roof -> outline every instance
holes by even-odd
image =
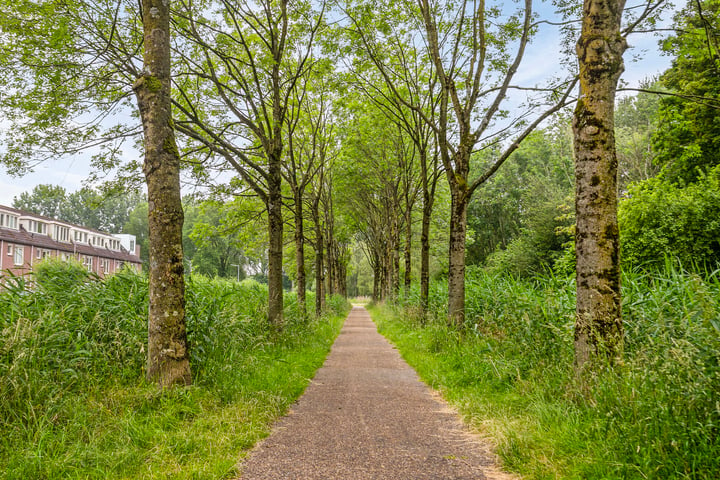
[[[124,261],[134,263],[140,263],[140,258],[130,253],[124,249],[120,251],[115,251],[105,248],[98,248],[87,244],[71,242],[60,242],[53,239],[46,235],[32,233],[28,232],[21,226],[19,230],[9,229],[0,227],[0,240],[23,245],[56,250],[71,253],[76,253]]]
[[[24,217],[30,217],[47,222],[57,223],[65,226],[82,230],[93,233],[112,236],[113,234],[92,228],[76,224],[60,219],[44,216],[33,212],[25,211],[3,205],[0,205],[0,211],[5,211]]]

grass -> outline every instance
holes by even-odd
[[[624,363],[614,370],[601,373],[584,385],[578,385],[572,369],[574,301],[572,279],[550,277],[523,280],[471,271],[467,281],[467,323],[461,331],[446,327],[445,293],[440,285],[433,286],[430,318],[417,316],[417,292],[411,291],[399,306],[376,306],[370,310],[382,333],[391,339],[428,384],[438,389],[464,414],[467,420],[494,441],[505,468],[531,479],[569,478],[574,479],[714,479],[720,471],[720,284],[717,271],[703,278],[668,267],[662,272],[628,272],[624,277],[624,313],[626,339]]]
[[[295,298],[287,294],[286,325],[281,333],[274,332],[264,321],[268,291],[262,285],[193,278],[188,282],[187,315],[194,385],[162,392],[144,381],[147,286],[145,277],[127,271],[103,281],[88,275],[78,266],[49,263],[39,269],[35,278],[5,276],[5,289],[0,290],[0,479],[105,479],[223,479],[237,476],[237,464],[257,441],[267,435],[272,424],[302,392],[325,357],[340,327],[348,306],[341,298],[330,299],[331,312],[324,318],[309,320],[299,316]]]

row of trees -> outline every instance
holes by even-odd
[[[622,1],[587,0],[581,12],[574,3],[558,4],[567,39],[578,38],[576,52],[579,71],[569,60],[556,79],[524,85],[517,82],[528,44],[541,28],[558,22],[557,15],[538,15],[531,0],[515,5],[462,2],[348,2],[331,4],[283,0],[197,2],[180,0],[171,4],[118,2],[45,2],[3,2],[2,32],[12,46],[2,52],[3,112],[11,125],[1,160],[14,172],[21,172],[35,161],[89,147],[100,148],[93,165],[120,185],[137,182],[138,163],[123,156],[123,141],[142,135],[145,152],[144,173],[148,189],[151,283],[176,286],[162,295],[151,294],[150,332],[165,332],[159,352],[175,352],[168,361],[185,356],[182,304],[182,214],[179,184],[180,167],[214,200],[222,219],[197,235],[247,230],[259,218],[264,223],[269,293],[268,321],[277,328],[283,328],[283,265],[294,265],[294,280],[302,306],[309,272],[313,272],[318,313],[326,293],[346,291],[350,244],[356,231],[374,272],[374,295],[390,299],[412,280],[414,224],[420,222],[420,277],[423,307],[427,304],[436,198],[450,197],[447,220],[449,321],[458,326],[464,322],[466,243],[469,234],[482,235],[487,226],[478,224],[468,233],[468,212],[473,198],[539,125],[568,105],[577,104],[574,116],[576,243],[578,255],[578,364],[598,355],[613,359],[621,350],[614,104],[628,34],[650,28],[666,3],[659,0],[626,10]],[[285,259],[286,225],[291,225],[294,256]],[[184,366],[163,384],[189,378]],[[311,268],[306,260],[306,244],[312,246],[314,261]],[[134,95],[141,122],[132,116]]]

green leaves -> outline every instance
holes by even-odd
[[[662,263],[666,257],[675,258],[687,269],[708,267],[713,268],[720,263],[720,167],[716,167],[706,175],[702,175],[696,183],[685,186],[673,185],[657,179],[634,186],[627,197],[620,202],[619,217],[623,260],[632,265],[657,265]]]
[[[657,154],[657,161],[663,168],[663,178],[671,182],[693,182],[703,173],[720,163],[720,114],[720,51],[717,46],[720,39],[720,3],[716,0],[706,0],[701,2],[690,2],[675,16],[676,35],[663,41],[663,49],[668,53],[675,55],[672,66],[660,78],[661,84],[677,96],[663,97],[659,114],[660,125],[653,139],[653,146]]]

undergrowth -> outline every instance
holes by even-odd
[[[718,272],[702,277],[667,266],[663,273],[627,272],[623,278],[624,316],[626,335],[624,362],[612,371],[602,372],[580,386],[573,372],[574,283],[571,279],[552,277],[521,280],[474,271],[466,279],[467,322],[462,330],[446,326],[446,292],[440,284],[432,286],[429,316],[423,318],[418,312],[418,292],[412,289],[397,306],[378,306],[371,311],[383,334],[391,339],[428,384],[441,390],[479,430],[494,439],[505,467],[528,478],[627,479],[715,479],[720,471],[720,280]]]
[[[89,274],[80,265],[48,262],[38,266],[34,276],[19,277],[3,273],[0,291],[0,479],[115,478],[221,479],[236,476],[238,463],[247,450],[269,432],[270,425],[302,392],[328,352],[348,308],[343,298],[331,298],[329,313],[321,319],[301,318],[294,295],[286,294],[285,327],[279,333],[266,324],[267,290],[263,285],[192,277],[187,282],[187,315],[193,386],[162,391],[144,381],[147,330],[147,278],[128,270],[103,280]]]

